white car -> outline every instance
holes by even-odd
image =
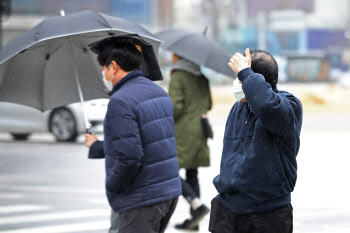
[[[43,113],[36,109],[22,105],[4,102],[0,102],[0,131],[11,133],[15,140],[27,140],[29,135],[36,132],[51,132],[58,141],[75,141],[79,134],[85,133],[85,122],[81,103],[76,103],[50,110]],[[91,124],[93,133],[99,133],[103,132],[103,122],[107,109],[109,99],[99,99],[85,102],[84,104],[88,119]]]

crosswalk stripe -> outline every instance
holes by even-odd
[[[296,218],[314,217],[325,216],[331,216],[342,215],[346,215],[350,214],[350,209],[328,209],[318,210],[314,209],[308,210],[300,210],[296,209],[294,212],[295,219]]]
[[[49,210],[50,208],[49,206],[39,205],[12,205],[8,206],[0,206],[0,214],[24,212],[37,211],[45,210]]]
[[[9,217],[1,217],[0,220],[0,225],[18,224],[36,222],[40,222],[56,220],[69,219],[75,219],[89,217],[105,216],[109,216],[110,215],[110,211],[105,209],[90,209],[88,210],[72,211],[56,213],[34,214],[30,215],[13,216]]]
[[[69,233],[76,232],[83,232],[97,230],[106,230],[110,227],[110,222],[108,221],[97,221],[93,222],[81,222],[72,224],[68,224],[51,226],[40,227],[26,228],[11,230],[0,231],[0,233],[62,233],[71,232]]]
[[[23,194],[15,193],[0,192],[0,199],[19,199],[24,197],[24,195]]]
[[[108,204],[107,198],[94,198],[87,200],[92,203],[99,204]]]
[[[60,193],[81,194],[105,194],[105,190],[103,188],[99,189],[80,188],[70,187],[64,187],[44,186],[40,186],[20,185],[0,185],[0,189],[7,190],[23,191],[32,192],[39,192]]]

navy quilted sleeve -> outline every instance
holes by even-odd
[[[293,135],[297,132],[300,132],[302,113],[302,106],[300,101],[294,96],[290,94],[280,93],[275,93],[270,84],[267,83],[262,75],[254,72],[249,68],[247,68],[239,72],[238,77],[242,83],[242,87],[246,97],[246,99],[253,111],[260,120],[265,128],[274,133],[283,137],[287,137]]]
[[[103,141],[96,141],[96,142],[92,144],[89,150],[89,153],[88,158],[91,159],[100,159],[105,158],[105,155],[103,145]]]

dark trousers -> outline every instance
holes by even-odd
[[[181,179],[182,187],[182,194],[189,203],[191,203],[192,200],[200,197],[200,190],[198,178],[198,170],[196,169],[186,169],[186,180]],[[192,213],[192,209],[191,207],[191,211]]]
[[[157,233],[163,233],[165,230],[174,211],[177,204],[178,196],[177,198],[164,202],[158,203],[151,205],[138,208],[128,211],[124,212],[120,212],[117,217],[117,221],[118,233],[134,233],[138,232]]]
[[[269,211],[255,214],[234,214],[221,205],[221,204],[215,197],[211,204],[211,211],[209,227],[209,231],[213,233],[293,233],[293,210],[291,204]]]

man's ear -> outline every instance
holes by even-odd
[[[118,64],[114,61],[112,61],[111,64],[112,71],[114,75],[118,72],[120,68]]]

